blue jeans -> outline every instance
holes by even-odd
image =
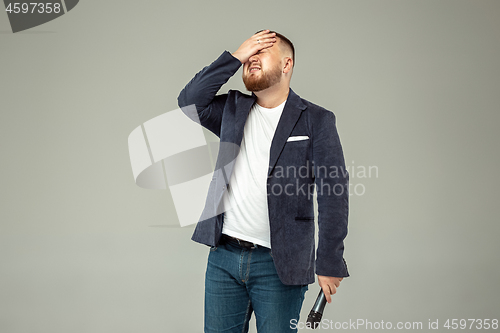
[[[235,242],[230,241],[217,247],[210,248],[206,273],[205,286],[205,333],[248,333],[249,321],[253,311],[255,315],[258,333],[268,333],[297,332],[296,328],[292,330],[290,321],[295,318],[298,322],[305,293],[308,289],[308,285],[285,285],[280,281],[273,261],[271,249],[264,247],[260,247],[253,249],[246,249],[240,246]]]

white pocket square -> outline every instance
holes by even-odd
[[[294,141],[305,140],[310,138],[307,136],[290,136],[287,140],[287,142]]]

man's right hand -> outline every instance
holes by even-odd
[[[275,33],[270,33],[270,30],[264,30],[258,33],[257,33],[248,39],[232,54],[235,58],[239,59],[242,64],[248,61],[250,57],[258,52],[263,49],[271,47],[276,42]]]

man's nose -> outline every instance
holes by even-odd
[[[257,54],[252,55],[249,59],[249,61],[250,63],[258,61],[258,57]]]

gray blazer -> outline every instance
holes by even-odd
[[[344,240],[347,234],[349,175],[346,170],[341,143],[336,129],[334,113],[302,99],[291,88],[271,145],[267,186],[272,255],[279,277],[285,285],[304,285],[316,282],[314,274],[337,277],[350,276],[343,258]],[[232,90],[226,94],[216,95],[221,86],[240,68],[241,62],[226,51],[216,61],[204,68],[187,84],[178,97],[178,104],[186,115],[220,137],[220,145],[215,169],[209,189],[204,209],[191,240],[210,246],[218,247],[224,218],[223,195],[228,188],[235,160],[238,154],[247,117],[257,97]],[[316,184],[318,209],[318,247],[315,261],[315,231],[313,201],[314,184]],[[189,113],[187,105],[196,105],[197,117]],[[299,135],[301,140],[288,139]]]

